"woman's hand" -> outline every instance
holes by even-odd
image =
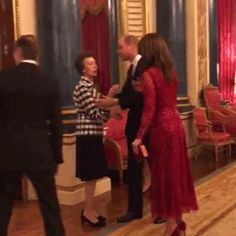
[[[142,142],[141,140],[136,138],[133,142],[132,145],[133,151],[137,156],[139,152],[138,147]]]
[[[113,84],[109,90],[108,95],[108,97],[113,97],[117,94],[120,93],[120,85],[118,84],[114,84],[114,86]]]

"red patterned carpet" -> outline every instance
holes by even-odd
[[[199,211],[185,216],[185,220],[188,226],[187,235],[190,236],[236,236],[236,187],[236,164],[231,164],[230,166],[226,167],[222,170],[213,174],[202,180],[197,184],[196,189],[198,201],[200,209]],[[160,235],[163,230],[163,225],[156,225],[152,224],[152,220],[150,214],[147,214],[142,220],[138,220],[128,224],[109,234],[109,236],[154,236]]]

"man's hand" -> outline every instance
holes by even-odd
[[[135,91],[139,92],[143,92],[143,90],[142,81],[138,80],[132,80],[132,86]]]
[[[136,138],[133,142],[132,145],[133,151],[137,156],[139,151],[138,149],[138,146],[143,142],[141,140]]]
[[[109,97],[113,97],[117,94],[121,92],[120,91],[121,89],[119,84],[114,84],[114,86],[113,84],[109,90],[108,95]]]
[[[101,99],[97,99],[96,102],[96,106],[97,106],[101,108],[105,108],[105,109],[113,106],[118,105],[118,99],[109,97],[108,97]]]

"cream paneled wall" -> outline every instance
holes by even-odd
[[[187,58],[187,73],[188,91],[188,95],[193,105],[197,106],[200,105],[199,95],[203,87],[209,83],[209,36],[208,5],[208,0],[197,0],[199,1],[191,0],[187,0],[186,3],[186,24]]]
[[[120,9],[119,16],[120,33],[121,35],[125,34],[129,34],[134,35],[140,38],[145,34],[149,32],[156,32],[156,0],[122,0],[118,2],[118,9]]]
[[[156,5],[157,1],[155,0],[147,0],[145,1],[146,21],[145,19],[146,25],[146,33],[156,32],[157,27],[156,23],[157,25],[156,18]]]
[[[36,35],[36,0],[13,0],[15,23],[15,33],[16,37],[19,37],[20,35],[27,34],[32,34]]]
[[[145,7],[145,1],[143,0],[122,0],[119,2],[121,11],[120,14],[121,34],[129,34],[134,35],[140,38],[145,34],[146,30],[146,26]]]
[[[196,11],[197,13],[197,1],[193,0],[190,0],[186,1],[186,33],[187,51],[186,49],[187,57],[187,66],[186,64],[187,70],[188,94],[193,105],[197,105],[198,103],[198,92],[199,88],[198,79],[198,31],[197,16]]]
[[[197,12],[198,20],[198,77],[199,91],[201,91],[209,82],[209,22],[208,17],[209,15],[208,10],[209,12],[208,5],[208,0],[198,0],[198,8]]]

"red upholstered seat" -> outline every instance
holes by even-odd
[[[225,126],[220,123],[222,126],[222,132],[217,132],[212,130],[212,124],[207,118],[206,113],[206,109],[204,108],[195,108],[193,112],[194,119],[198,135],[197,140],[197,144],[200,145],[209,145],[214,146],[215,150],[215,157],[217,162],[218,160],[218,148],[221,146],[228,146],[229,150],[229,154],[231,155],[231,145],[232,141],[231,136],[228,132],[225,131]]]
[[[229,140],[230,136],[228,133],[214,132],[211,133],[207,132],[202,132],[204,133],[200,133],[198,138],[200,142],[201,141],[208,141],[214,143],[227,142]]]
[[[125,132],[125,128],[127,120],[127,112],[123,110],[122,115],[123,118],[121,120],[117,120],[113,118],[111,118],[104,124],[104,128],[106,128],[106,131],[104,144],[106,160],[109,168],[115,170],[119,171],[120,178],[120,182],[122,183],[123,175],[123,170],[127,168],[127,156],[128,158],[127,142]]]
[[[121,150],[119,146],[116,142],[117,141],[111,140],[113,139],[106,138],[104,143],[105,157],[108,164],[108,167],[112,168],[110,169],[115,169],[120,170],[118,169],[122,168],[122,157]]]
[[[106,138],[110,138],[116,141],[120,147],[121,149],[122,157],[123,159],[127,159],[128,153],[127,148],[127,144],[125,132],[125,128],[127,120],[127,111],[123,111],[122,114],[123,118],[121,120],[117,120],[113,118],[110,118],[104,125],[107,129],[106,134]]]
[[[220,94],[218,88],[211,85],[209,85],[204,88],[203,93],[204,91],[204,97],[208,111],[209,118],[211,122],[217,122],[222,124],[225,125],[226,130],[231,136],[235,141],[236,139],[236,105],[221,100]]]

